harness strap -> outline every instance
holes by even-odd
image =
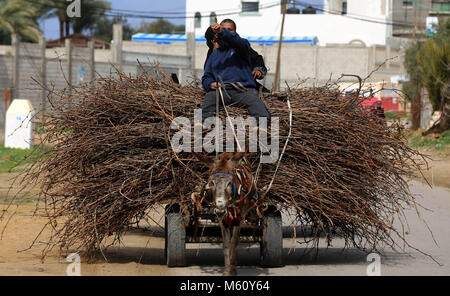
[[[211,174],[211,176],[216,175],[227,175],[233,177],[233,174],[229,173],[220,172],[216,172],[216,173]]]

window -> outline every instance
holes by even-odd
[[[201,26],[201,14],[200,12],[196,12],[195,15],[194,27],[196,28],[200,28]]]
[[[446,12],[450,11],[450,2],[446,2],[448,3],[441,3],[441,11],[446,11]]]
[[[242,11],[243,13],[250,12],[259,12],[259,1],[242,1]]]
[[[411,0],[404,0],[402,1],[403,5],[404,8],[408,8],[412,7],[413,2],[412,4]]]
[[[347,1],[343,1],[342,4],[342,15],[346,15],[347,13]]]
[[[432,3],[432,8],[433,12],[450,12],[450,2],[441,2],[437,3]]]
[[[215,22],[216,14],[215,12],[211,12],[210,17],[210,24],[213,24]]]

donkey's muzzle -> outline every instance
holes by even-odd
[[[226,203],[224,201],[220,200],[216,200],[216,206],[215,211],[217,214],[221,214],[225,212],[226,210]]]

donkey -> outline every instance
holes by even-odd
[[[214,158],[201,154],[195,154],[198,159],[209,167],[210,176],[204,190],[205,197],[211,203],[218,218],[223,241],[224,263],[225,266],[223,275],[236,275],[237,255],[236,249],[239,242],[240,235],[241,223],[245,220],[248,213],[255,204],[257,196],[257,192],[254,178],[247,167],[240,163],[246,152],[226,153],[221,154],[218,160]],[[201,211],[201,200],[204,195],[197,191],[192,194],[193,201],[197,208]]]

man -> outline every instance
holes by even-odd
[[[215,116],[216,108],[216,88],[225,86],[226,92],[223,92],[225,104],[227,105],[231,104],[242,107],[247,107],[250,115],[258,119],[265,116],[270,122],[270,115],[264,104],[260,99],[257,92],[255,78],[262,72],[256,69],[252,75],[250,47],[248,40],[241,38],[234,30],[230,30],[229,22],[219,24],[214,22],[210,27],[214,34],[212,41],[214,49],[206,62],[204,74],[202,78],[202,85],[207,92],[202,105],[202,117],[203,123],[206,118]]]
[[[250,47],[250,56],[251,62],[252,74],[255,79],[263,79],[267,73],[267,69],[265,65],[263,57]],[[205,33],[206,42],[209,49],[207,55],[204,65],[205,68],[208,59],[212,53],[214,49],[213,39],[215,38],[215,34],[210,26]],[[236,25],[234,21],[230,19],[225,19],[220,24],[223,28],[227,29],[231,32],[236,33]],[[257,89],[263,86],[263,92],[265,87],[257,82]],[[218,42],[223,42],[222,40]]]

